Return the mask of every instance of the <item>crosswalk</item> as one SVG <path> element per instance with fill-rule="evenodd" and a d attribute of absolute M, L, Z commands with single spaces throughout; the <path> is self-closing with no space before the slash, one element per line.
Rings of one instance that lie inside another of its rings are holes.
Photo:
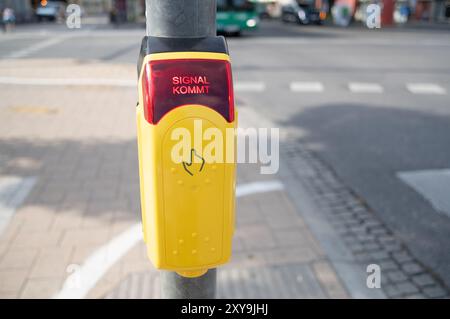
<path fill-rule="evenodd" d="M 407 88 L 411 93 L 416 94 L 436 94 L 441 95 L 446 94 L 446 90 L 442 87 L 436 84 L 430 83 L 410 83 L 412 84 L 407 84 Z"/>
<path fill-rule="evenodd" d="M 354 93 L 383 93 L 384 89 L 380 84 L 376 83 L 366 83 L 356 82 L 352 82 L 348 84 L 348 86 L 349 90 Z"/>
<path fill-rule="evenodd" d="M 234 90 L 240 92 L 263 92 L 266 88 L 266 86 L 264 82 L 235 82 L 234 85 Z"/>
<path fill-rule="evenodd" d="M 448 95 L 447 89 L 442 85 L 435 83 L 418 82 L 402 84 L 400 88 L 397 84 L 393 87 L 385 87 L 379 83 L 373 82 L 359 82 L 339 83 L 329 87 L 320 81 L 294 81 L 287 84 L 277 83 L 277 88 L 285 88 L 289 90 L 293 93 L 323 93 L 329 89 L 336 91 L 336 87 L 340 88 L 347 92 L 354 94 L 371 94 L 394 93 L 407 93 L 417 95 Z M 99 86 L 113 86 L 134 88 L 137 84 L 135 79 L 78 78 L 29 78 L 0 76 L 0 85 L 18 85 L 41 86 L 84 86 L 88 85 Z M 242 92 L 255 93 L 260 93 L 273 90 L 273 83 L 267 83 L 263 81 L 239 81 L 234 81 L 234 91 L 238 93 Z"/>
<path fill-rule="evenodd" d="M 290 90 L 294 92 L 322 92 L 324 91 L 324 87 L 322 83 L 318 82 L 291 82 L 290 85 Z"/>
<path fill-rule="evenodd" d="M 433 83 L 407 83 L 403 84 L 403 89 L 386 87 L 378 83 L 372 82 L 350 82 L 345 84 L 346 91 L 355 94 L 380 94 L 388 92 L 392 92 L 401 93 L 401 91 L 418 95 L 447 95 L 447 89 L 439 84 Z M 327 86 L 321 82 L 317 81 L 292 81 L 287 86 L 292 93 L 322 93 L 327 90 Z M 235 92 L 263 92 L 270 86 L 263 82 L 257 81 L 236 81 L 234 86 Z"/>

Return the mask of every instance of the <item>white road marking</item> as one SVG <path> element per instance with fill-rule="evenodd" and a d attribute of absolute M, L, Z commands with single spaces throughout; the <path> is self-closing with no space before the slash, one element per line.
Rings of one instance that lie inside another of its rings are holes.
<path fill-rule="evenodd" d="M 136 88 L 137 84 L 137 80 L 133 79 L 119 79 L 97 78 L 33 78 L 11 77 L 0 77 L 0 85 L 18 85 L 41 86 L 106 86 L 132 88 Z M 429 83 L 410 83 L 406 84 L 408 91 L 414 94 L 437 94 L 442 95 L 447 93 L 446 89 L 438 85 Z M 320 82 L 292 82 L 290 85 L 290 90 L 299 93 L 319 93 L 324 91 L 324 85 Z M 384 89 L 380 84 L 374 83 L 351 82 L 348 85 L 350 91 L 354 93 L 383 93 Z M 266 88 L 265 82 L 235 82 L 234 87 L 235 92 L 264 92 Z"/>
<path fill-rule="evenodd" d="M 237 92 L 260 92 L 264 91 L 266 87 L 264 82 L 235 82 L 234 85 L 234 91 Z"/>
<path fill-rule="evenodd" d="M 53 86 L 110 86 L 127 87 L 131 87 L 135 88 L 137 85 L 137 80 L 119 79 L 87 78 L 29 78 L 7 77 L 0 77 L 0 84 L 11 85 Z"/>
<path fill-rule="evenodd" d="M 374 83 L 353 82 L 350 82 L 348 86 L 350 91 L 354 93 L 383 93 L 384 89 L 383 88 L 380 84 Z"/>
<path fill-rule="evenodd" d="M 41 41 L 36 44 L 32 45 L 27 48 L 17 51 L 5 57 L 7 59 L 14 59 L 27 57 L 36 52 L 44 49 L 59 43 L 69 38 L 68 36 L 61 36 L 59 37 L 52 37 L 48 39 Z"/>
<path fill-rule="evenodd" d="M 294 82 L 290 83 L 290 90 L 294 92 L 301 92 L 305 93 L 310 92 L 322 92 L 324 91 L 324 87 L 322 83 L 318 82 Z"/>
<path fill-rule="evenodd" d="M 74 272 L 66 279 L 61 290 L 52 297 L 55 299 L 81 299 L 86 297 L 89 292 L 114 264 L 130 250 L 135 245 L 142 240 L 142 229 L 141 222 L 133 226 L 121 234 L 114 238 L 109 242 L 92 253 L 81 266 L 73 268 Z M 272 180 L 272 181 L 257 182 L 246 184 L 238 185 L 236 189 L 236 197 L 240 197 L 258 193 L 274 191 L 283 189 L 283 185 L 281 182 Z"/>
<path fill-rule="evenodd" d="M 401 40 L 397 39 L 393 40 L 383 39 L 369 39 L 365 38 L 349 39 L 328 39 L 324 40 L 319 38 L 315 38 L 306 39 L 298 37 L 281 37 L 273 38 L 269 37 L 265 38 L 260 37 L 248 38 L 244 43 L 238 40 L 230 39 L 228 42 L 231 47 L 236 46 L 272 45 L 303 45 L 326 46 L 326 47 L 333 46 L 346 46 L 350 47 L 357 46 L 383 46 L 402 47 L 406 46 L 411 47 L 449 47 L 450 44 L 442 39 L 437 38 L 431 39 L 425 39 L 422 41 Z"/>
<path fill-rule="evenodd" d="M 409 91 L 414 94 L 434 94 L 441 95 L 446 94 L 446 89 L 436 84 L 430 83 L 409 83 L 406 85 L 408 90 Z"/>
<path fill-rule="evenodd" d="M 122 257 L 136 244 L 142 239 L 142 227 L 140 223 L 133 225 L 133 226 L 113 239 L 105 245 L 101 247 L 89 256 L 82 266 L 73 269 L 73 272 L 65 281 L 61 291 L 52 298 L 56 299 L 80 299 L 85 297 L 89 292 L 111 267 Z"/>
<path fill-rule="evenodd" d="M 254 194 L 274 191 L 281 190 L 285 187 L 284 186 L 281 182 L 276 180 L 271 180 L 273 181 L 257 182 L 245 184 L 244 184 L 237 186 L 236 191 L 236 197 L 239 197 L 246 196 Z"/>
<path fill-rule="evenodd" d="M 33 187 L 36 181 L 36 177 L 29 177 L 25 178 L 14 176 L 6 176 L 0 178 L 0 235 L 8 224 L 10 220 L 14 214 L 16 210 L 23 202 Z"/>
<path fill-rule="evenodd" d="M 433 207 L 437 212 L 442 213 L 450 217 L 450 169 L 438 169 L 434 170 L 409 171 L 396 173 L 400 179 L 411 187 L 429 201 Z"/>

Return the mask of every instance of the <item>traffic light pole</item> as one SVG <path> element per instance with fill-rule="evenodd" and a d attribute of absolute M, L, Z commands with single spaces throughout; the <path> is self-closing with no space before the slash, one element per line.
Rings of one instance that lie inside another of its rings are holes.
<path fill-rule="evenodd" d="M 211 299 L 215 298 L 216 292 L 216 269 L 210 269 L 207 273 L 199 277 L 191 278 L 182 277 L 175 272 L 163 271 L 161 275 L 161 292 L 162 298 L 169 299 Z"/>
<path fill-rule="evenodd" d="M 170 37 L 187 38 L 199 38 L 216 35 L 216 0 L 146 0 L 146 15 L 147 35 L 150 36 L 172 38 Z"/>
<path fill-rule="evenodd" d="M 216 35 L 216 0 L 146 0 L 146 32 L 148 36 L 170 38 L 200 38 Z M 162 298 L 171 299 L 194 299 L 215 298 L 216 288 L 216 269 L 211 269 L 201 277 L 189 278 L 183 277 L 174 272 L 163 271 L 161 275 L 161 292 Z"/>

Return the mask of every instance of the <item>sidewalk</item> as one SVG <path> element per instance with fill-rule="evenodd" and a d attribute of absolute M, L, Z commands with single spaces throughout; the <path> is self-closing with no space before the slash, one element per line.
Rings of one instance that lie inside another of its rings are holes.
<path fill-rule="evenodd" d="M 292 204 L 285 191 L 282 190 L 242 197 L 237 200 L 237 221 L 234 241 L 232 262 L 218 270 L 218 298 L 347 298 L 348 296 L 319 245 Z M 131 271 L 124 280 L 111 291 L 106 294 L 106 298 L 159 298 L 159 290 L 154 288 L 159 285 L 159 278 L 156 271 L 148 270 L 139 272 Z M 255 167 L 242 165 L 238 171 L 238 186 L 250 182 L 263 181 Z M 140 244 L 133 253 L 123 259 L 122 269 L 130 267 L 132 258 L 136 258 L 140 255 L 145 264 L 145 250 L 144 245 Z M 91 297 L 102 296 L 102 292 L 98 290 Z M 117 265 L 116 269 L 111 270 L 111 277 L 121 266 Z"/>
<path fill-rule="evenodd" d="M 137 93 L 133 87 L 93 86 L 57 86 L 0 85 L 0 119 L 3 124 L 0 128 L 0 186 L 8 178 L 18 182 L 8 192 L 0 190 L 0 201 L 11 213 L 0 236 L 0 298 L 49 298 L 58 293 L 69 275 L 80 268 L 93 253 L 140 221 L 138 175 L 134 115 Z M 347 293 L 319 244 L 310 231 L 284 189 L 242 197 L 237 200 L 237 225 L 232 262 L 219 270 L 219 297 L 242 298 L 256 297 L 277 298 L 348 298 Z M 158 274 L 147 259 L 143 242 L 139 243 L 115 263 L 88 291 L 86 297 L 93 298 L 135 297 L 140 298 L 159 297 Z M 126 65 L 83 65 L 70 61 L 30 61 L 20 61 L 21 68 L 30 77 L 59 78 L 66 73 L 78 78 L 135 79 L 135 67 Z M 269 180 L 280 180 L 279 176 L 263 176 L 258 173 L 258 167 L 246 164 L 239 167 L 238 184 Z M 1 62 L 0 76 L 22 76 L 13 62 Z M 29 192 L 23 186 L 23 182 L 30 177 L 34 182 Z M 11 198 L 21 196 L 25 199 L 14 204 Z"/>

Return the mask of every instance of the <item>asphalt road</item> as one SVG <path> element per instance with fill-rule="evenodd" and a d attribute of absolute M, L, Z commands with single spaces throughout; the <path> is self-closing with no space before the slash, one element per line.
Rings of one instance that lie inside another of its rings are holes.
<path fill-rule="evenodd" d="M 450 168 L 450 29 L 431 30 L 402 28 L 398 29 L 369 30 L 358 28 L 346 29 L 284 25 L 276 21 L 264 23 L 259 31 L 239 38 L 229 38 L 229 46 L 233 62 L 238 104 L 246 104 L 258 110 L 284 130 L 294 134 L 330 166 L 347 185 L 358 194 L 408 247 L 417 258 L 437 274 L 450 286 L 450 215 L 436 209 L 430 201 L 399 178 L 397 174 L 403 172 Z M 115 30 L 102 27 L 89 26 L 78 31 L 69 31 L 60 25 L 23 26 L 12 36 L 0 36 L 0 58 L 44 58 L 53 59 L 72 58 L 86 63 L 98 61 L 136 64 L 140 41 L 144 33 L 144 28 L 126 28 Z M 436 182 L 444 194 L 450 195 L 449 183 Z"/>

